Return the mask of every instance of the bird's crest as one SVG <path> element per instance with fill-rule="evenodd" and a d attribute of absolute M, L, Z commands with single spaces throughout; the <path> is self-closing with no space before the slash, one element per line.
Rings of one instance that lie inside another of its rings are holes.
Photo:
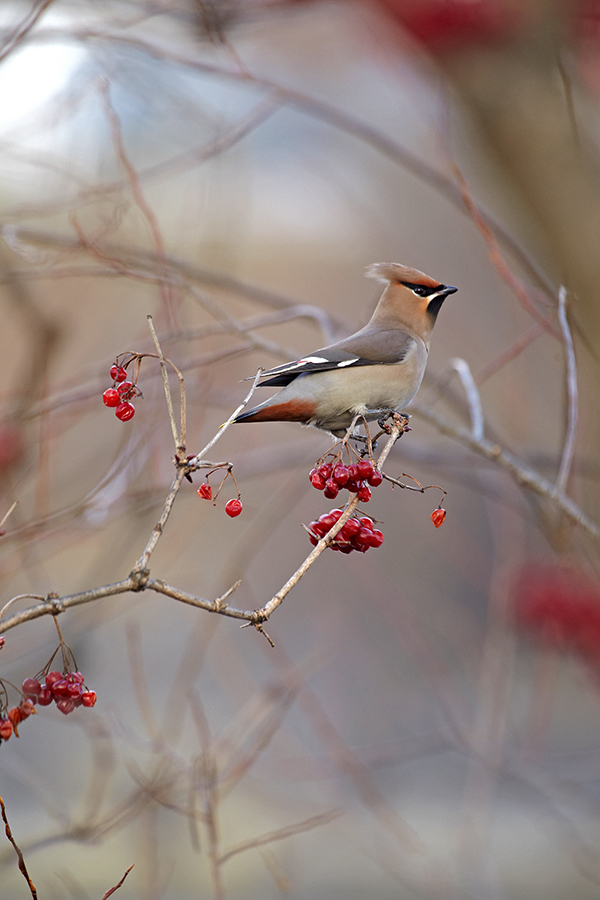
<path fill-rule="evenodd" d="M 381 262 L 370 265 L 365 271 L 365 276 L 379 281 L 384 283 L 399 282 L 407 282 L 433 288 L 438 287 L 439 283 L 434 279 L 419 270 L 396 263 Z"/>

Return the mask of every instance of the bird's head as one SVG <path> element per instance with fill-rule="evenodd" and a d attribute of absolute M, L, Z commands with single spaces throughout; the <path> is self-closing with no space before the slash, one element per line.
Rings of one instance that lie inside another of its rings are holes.
<path fill-rule="evenodd" d="M 382 318 L 394 318 L 420 336 L 427 342 L 439 311 L 446 297 L 457 291 L 456 287 L 445 285 L 416 269 L 396 263 L 375 263 L 366 269 L 365 275 L 388 285 L 373 315 Z"/>

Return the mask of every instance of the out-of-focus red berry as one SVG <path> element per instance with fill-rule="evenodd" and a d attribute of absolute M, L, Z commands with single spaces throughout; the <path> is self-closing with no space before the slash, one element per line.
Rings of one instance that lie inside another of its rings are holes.
<path fill-rule="evenodd" d="M 213 495 L 212 487 L 207 482 L 203 482 L 200 486 L 197 491 L 198 495 L 203 499 L 210 500 L 212 499 Z"/>

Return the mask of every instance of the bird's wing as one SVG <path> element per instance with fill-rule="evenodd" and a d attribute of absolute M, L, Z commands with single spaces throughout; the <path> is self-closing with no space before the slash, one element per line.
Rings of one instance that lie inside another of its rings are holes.
<path fill-rule="evenodd" d="M 261 386 L 285 386 L 300 375 L 331 370 L 370 365 L 390 365 L 402 362 L 407 356 L 415 345 L 415 339 L 403 329 L 365 329 L 341 341 L 316 351 L 308 356 L 273 368 L 262 373 Z"/>

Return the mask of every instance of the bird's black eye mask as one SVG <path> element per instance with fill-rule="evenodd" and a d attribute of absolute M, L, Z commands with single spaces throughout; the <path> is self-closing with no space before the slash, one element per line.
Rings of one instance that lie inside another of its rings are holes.
<path fill-rule="evenodd" d="M 417 296 L 422 297 L 427 297 L 435 293 L 439 290 L 440 286 L 433 287 L 429 287 L 419 284 L 403 281 L 399 282 L 414 292 Z"/>

